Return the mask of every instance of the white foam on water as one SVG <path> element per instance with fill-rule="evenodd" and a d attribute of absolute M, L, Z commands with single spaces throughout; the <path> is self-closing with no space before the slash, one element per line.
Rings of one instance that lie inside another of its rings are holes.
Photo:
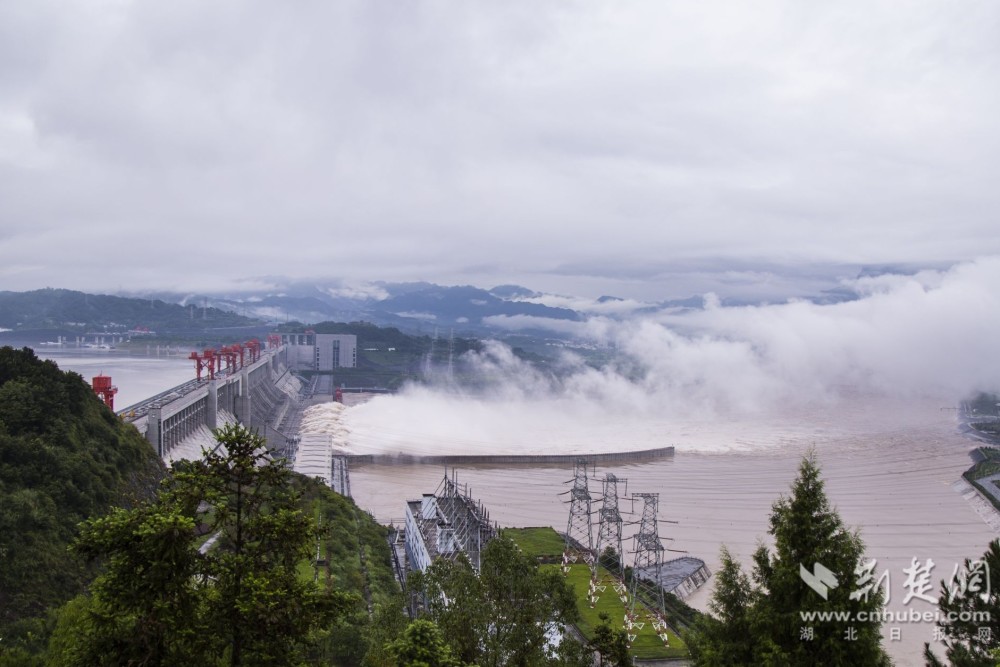
<path fill-rule="evenodd" d="M 303 412 L 299 433 L 304 439 L 309 436 L 327 436 L 327 441 L 336 453 L 350 454 L 359 453 L 352 445 L 350 438 L 351 431 L 344 419 L 344 415 L 348 408 L 339 402 L 330 402 L 311 406 Z"/>
<path fill-rule="evenodd" d="M 674 446 L 679 451 L 716 453 L 772 450 L 789 444 L 839 442 L 856 435 L 881 433 L 917 426 L 942 419 L 941 408 L 951 406 L 947 399 L 920 398 L 908 399 L 847 393 L 837 398 L 744 414 L 678 414 L 642 406 L 634 409 L 593 400 L 565 400 L 557 397 L 519 398 L 486 398 L 451 394 L 418 387 L 397 395 L 379 396 L 362 405 L 348 409 L 336 408 L 329 413 L 318 411 L 339 448 L 350 453 L 428 455 L 482 455 L 585 454 L 632 451 Z"/>

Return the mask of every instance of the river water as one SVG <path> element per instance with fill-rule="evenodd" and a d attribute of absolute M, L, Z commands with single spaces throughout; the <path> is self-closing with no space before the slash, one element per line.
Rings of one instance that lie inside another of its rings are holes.
<path fill-rule="evenodd" d="M 116 350 L 98 350 L 68 347 L 62 348 L 39 346 L 34 348 L 37 357 L 53 360 L 63 370 L 79 373 L 89 385 L 93 377 L 101 374 L 111 376 L 113 384 L 119 388 L 114 403 L 118 411 L 194 378 L 195 372 L 192 361 L 187 358 L 187 353 L 173 350 L 168 354 L 165 348 L 161 348 L 161 354 L 156 355 L 157 347 L 153 345 L 146 355 L 142 349 L 132 353 Z"/>
<path fill-rule="evenodd" d="M 677 449 L 673 458 L 647 463 L 596 467 L 590 493 L 600 495 L 599 479 L 609 472 L 628 480 L 627 493 L 654 492 L 660 494 L 659 517 L 666 521 L 659 527 L 670 557 L 688 554 L 702 558 L 713 572 L 719 568 L 719 549 L 724 544 L 749 572 L 752 553 L 767 536 L 772 503 L 789 490 L 803 456 L 812 450 L 819 461 L 828 497 L 847 525 L 859 529 L 869 558 L 877 561 L 875 576 L 888 572 L 889 611 L 898 614 L 933 612 L 936 606 L 917 596 L 906 601 L 908 569 L 933 563 L 926 594 L 936 599 L 940 581 L 950 577 L 956 564 L 980 556 L 997 533 L 959 492 L 961 473 L 971 465 L 968 453 L 975 444 L 958 433 L 955 410 L 939 399 L 893 399 L 859 395 L 819 409 L 792 408 L 784 415 L 708 423 L 701 419 L 628 426 L 629 434 L 654 431 Z M 568 515 L 565 493 L 573 476 L 572 465 L 558 466 L 460 466 L 456 473 L 501 526 L 552 526 L 565 531 Z M 434 491 L 446 471 L 440 465 L 370 465 L 351 468 L 352 491 L 358 504 L 373 511 L 381 522 L 401 522 L 404 501 Z M 934 640 L 933 622 L 893 622 L 883 625 L 887 648 L 898 665 L 922 665 L 923 644 Z M 385 423 L 386 439 L 394 442 L 404 432 L 411 448 L 434 452 L 420 424 Z M 380 439 L 377 427 L 366 418 L 351 421 L 345 410 L 357 450 L 369 448 Z M 712 586 L 706 586 L 688 602 L 705 610 Z M 441 449 L 447 453 L 458 436 L 452 432 Z M 620 500 L 622 511 L 631 510 L 631 502 Z M 635 525 L 624 528 L 628 539 L 635 532 Z M 634 440 L 640 449 L 652 441 Z M 624 520 L 638 521 L 638 514 Z M 634 548 L 627 538 L 626 550 Z"/>

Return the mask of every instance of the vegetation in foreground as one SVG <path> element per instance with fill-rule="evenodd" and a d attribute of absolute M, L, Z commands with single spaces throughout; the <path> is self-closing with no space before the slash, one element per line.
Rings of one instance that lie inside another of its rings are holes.
<path fill-rule="evenodd" d="M 1000 540 L 994 540 L 981 557 L 974 561 L 966 559 L 963 570 L 971 575 L 960 584 L 941 582 L 941 591 L 938 604 L 943 617 L 938 626 L 942 632 L 945 646 L 947 663 L 942 662 L 926 643 L 924 654 L 928 667 L 942 667 L 947 664 L 957 667 L 997 667 L 1000 663 Z"/>
<path fill-rule="evenodd" d="M 298 575 L 298 562 L 308 557 L 318 538 L 313 520 L 299 507 L 299 498 L 290 482 L 291 473 L 283 464 L 268 459 L 264 439 L 238 424 L 216 431 L 221 447 L 201 460 L 176 468 L 154 501 L 131 510 L 117 509 L 105 517 L 87 521 L 73 549 L 82 556 L 103 561 L 104 569 L 75 607 L 61 614 L 50 645 L 48 664 L 64 666 L 112 664 L 227 664 L 232 665 L 293 664 L 304 658 L 321 630 L 335 623 L 357 605 L 357 596 L 303 582 Z M 214 509 L 208 531 L 219 534 L 217 545 L 203 553 L 195 546 L 197 509 L 204 504 Z"/>
<path fill-rule="evenodd" d="M 864 545 L 857 532 L 849 530 L 829 503 L 814 455 L 804 458 L 789 497 L 779 499 L 773 506 L 769 532 L 774 539 L 774 553 L 763 544 L 754 555 L 755 569 L 749 578 L 724 547 L 721 555 L 722 567 L 716 574 L 715 590 L 710 605 L 712 613 L 701 618 L 685 636 L 696 666 L 748 665 L 780 665 L 810 667 L 821 665 L 891 665 L 881 643 L 881 622 L 858 623 L 851 620 L 836 620 L 808 625 L 800 618 L 800 611 L 845 611 L 855 618 L 859 612 L 874 613 L 882 608 L 882 591 L 877 586 L 866 595 L 854 598 L 852 585 L 830 588 L 825 598 L 804 582 L 800 566 L 812 571 L 819 566 L 827 568 L 842 580 L 852 580 L 858 565 L 864 562 Z"/>
<path fill-rule="evenodd" d="M 231 659 L 237 645 L 244 664 L 360 665 L 372 647 L 393 640 L 405 626 L 401 594 L 390 570 L 386 531 L 367 514 L 317 481 L 301 477 L 276 464 L 263 466 L 250 477 L 248 466 L 229 459 L 181 465 L 168 473 L 143 437 L 108 410 L 80 375 L 60 371 L 54 362 L 39 360 L 31 350 L 0 349 L 0 665 L 124 664 L 130 656 L 138 664 L 173 664 L 182 658 L 198 665 Z M 265 647 L 255 644 L 253 615 L 269 637 Z M 202 555 L 197 549 L 213 532 L 222 534 L 212 550 Z M 219 434 L 229 440 L 246 441 L 251 435 L 244 431 Z M 292 625 L 309 629 L 306 636 L 281 634 Z M 237 612 L 248 636 L 231 633 Z M 317 546 L 323 563 L 316 565 Z"/>
<path fill-rule="evenodd" d="M 483 667 L 499 667 L 503 665 L 554 665 L 581 664 L 583 649 L 578 643 L 568 639 L 560 644 L 561 652 L 550 646 L 545 636 L 578 621 L 579 615 L 572 590 L 557 571 L 549 568 L 540 568 L 535 560 L 523 554 L 512 540 L 501 535 L 490 542 L 483 551 L 479 576 L 463 553 L 454 560 L 437 559 L 424 574 L 412 573 L 408 582 L 411 594 L 419 597 L 424 616 L 440 628 L 455 658 L 463 663 Z"/>

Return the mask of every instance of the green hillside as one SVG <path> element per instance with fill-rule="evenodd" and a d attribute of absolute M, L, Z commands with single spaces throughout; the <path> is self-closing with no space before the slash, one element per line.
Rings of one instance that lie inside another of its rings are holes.
<path fill-rule="evenodd" d="M 261 324 L 260 321 L 215 308 L 190 308 L 154 299 L 143 299 L 91 294 L 63 289 L 44 289 L 25 292 L 0 291 L 0 327 L 12 329 L 43 329 L 116 330 L 125 331 L 142 325 L 157 332 L 179 329 L 187 331 Z"/>
<path fill-rule="evenodd" d="M 103 568 L 99 560 L 91 563 L 67 547 L 79 536 L 82 521 L 107 515 L 114 507 L 132 508 L 153 500 L 162 482 L 169 475 L 148 444 L 132 426 L 123 423 L 101 403 L 78 374 L 60 371 L 54 362 L 39 360 L 30 349 L 18 350 L 0 347 L 0 665 L 63 664 L 52 651 L 64 651 L 75 643 L 73 632 L 63 632 L 54 646 L 47 643 L 54 628 L 75 623 L 89 603 L 85 594 Z M 348 499 L 338 495 L 320 482 L 289 472 L 292 493 L 303 512 L 317 521 L 323 530 L 316 557 L 300 563 L 300 573 L 327 589 L 357 594 L 358 608 L 314 637 L 315 647 L 309 657 L 310 664 L 358 666 L 372 644 L 381 645 L 380 635 L 403 624 L 400 591 L 392 573 L 386 529 Z"/>
<path fill-rule="evenodd" d="M 151 496 L 164 472 L 158 457 L 134 428 L 124 424 L 98 399 L 79 374 L 60 371 L 54 362 L 39 360 L 30 349 L 0 348 L 0 633 L 6 646 L 16 642 L 50 606 L 58 605 L 80 592 L 93 574 L 66 550 L 77 531 L 77 524 L 88 517 L 101 515 L 114 506 L 129 506 Z"/>

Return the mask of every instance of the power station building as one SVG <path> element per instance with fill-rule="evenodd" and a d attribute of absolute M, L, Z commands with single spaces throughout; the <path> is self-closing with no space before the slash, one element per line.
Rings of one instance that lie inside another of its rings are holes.
<path fill-rule="evenodd" d="M 481 564 L 481 553 L 486 544 L 498 534 L 498 527 L 490 522 L 489 515 L 483 505 L 471 497 L 467 486 L 459 484 L 446 474 L 436 493 L 426 494 L 419 500 L 407 501 L 405 508 L 405 550 L 408 569 L 424 571 L 436 558 L 453 558 L 462 552 L 468 557 L 474 569 L 478 572 Z"/>
<path fill-rule="evenodd" d="M 309 332 L 305 333 L 281 333 L 281 343 L 287 346 L 287 365 L 291 371 L 332 371 L 338 368 L 355 368 L 357 364 L 357 336 L 348 334 L 322 334 Z"/>

